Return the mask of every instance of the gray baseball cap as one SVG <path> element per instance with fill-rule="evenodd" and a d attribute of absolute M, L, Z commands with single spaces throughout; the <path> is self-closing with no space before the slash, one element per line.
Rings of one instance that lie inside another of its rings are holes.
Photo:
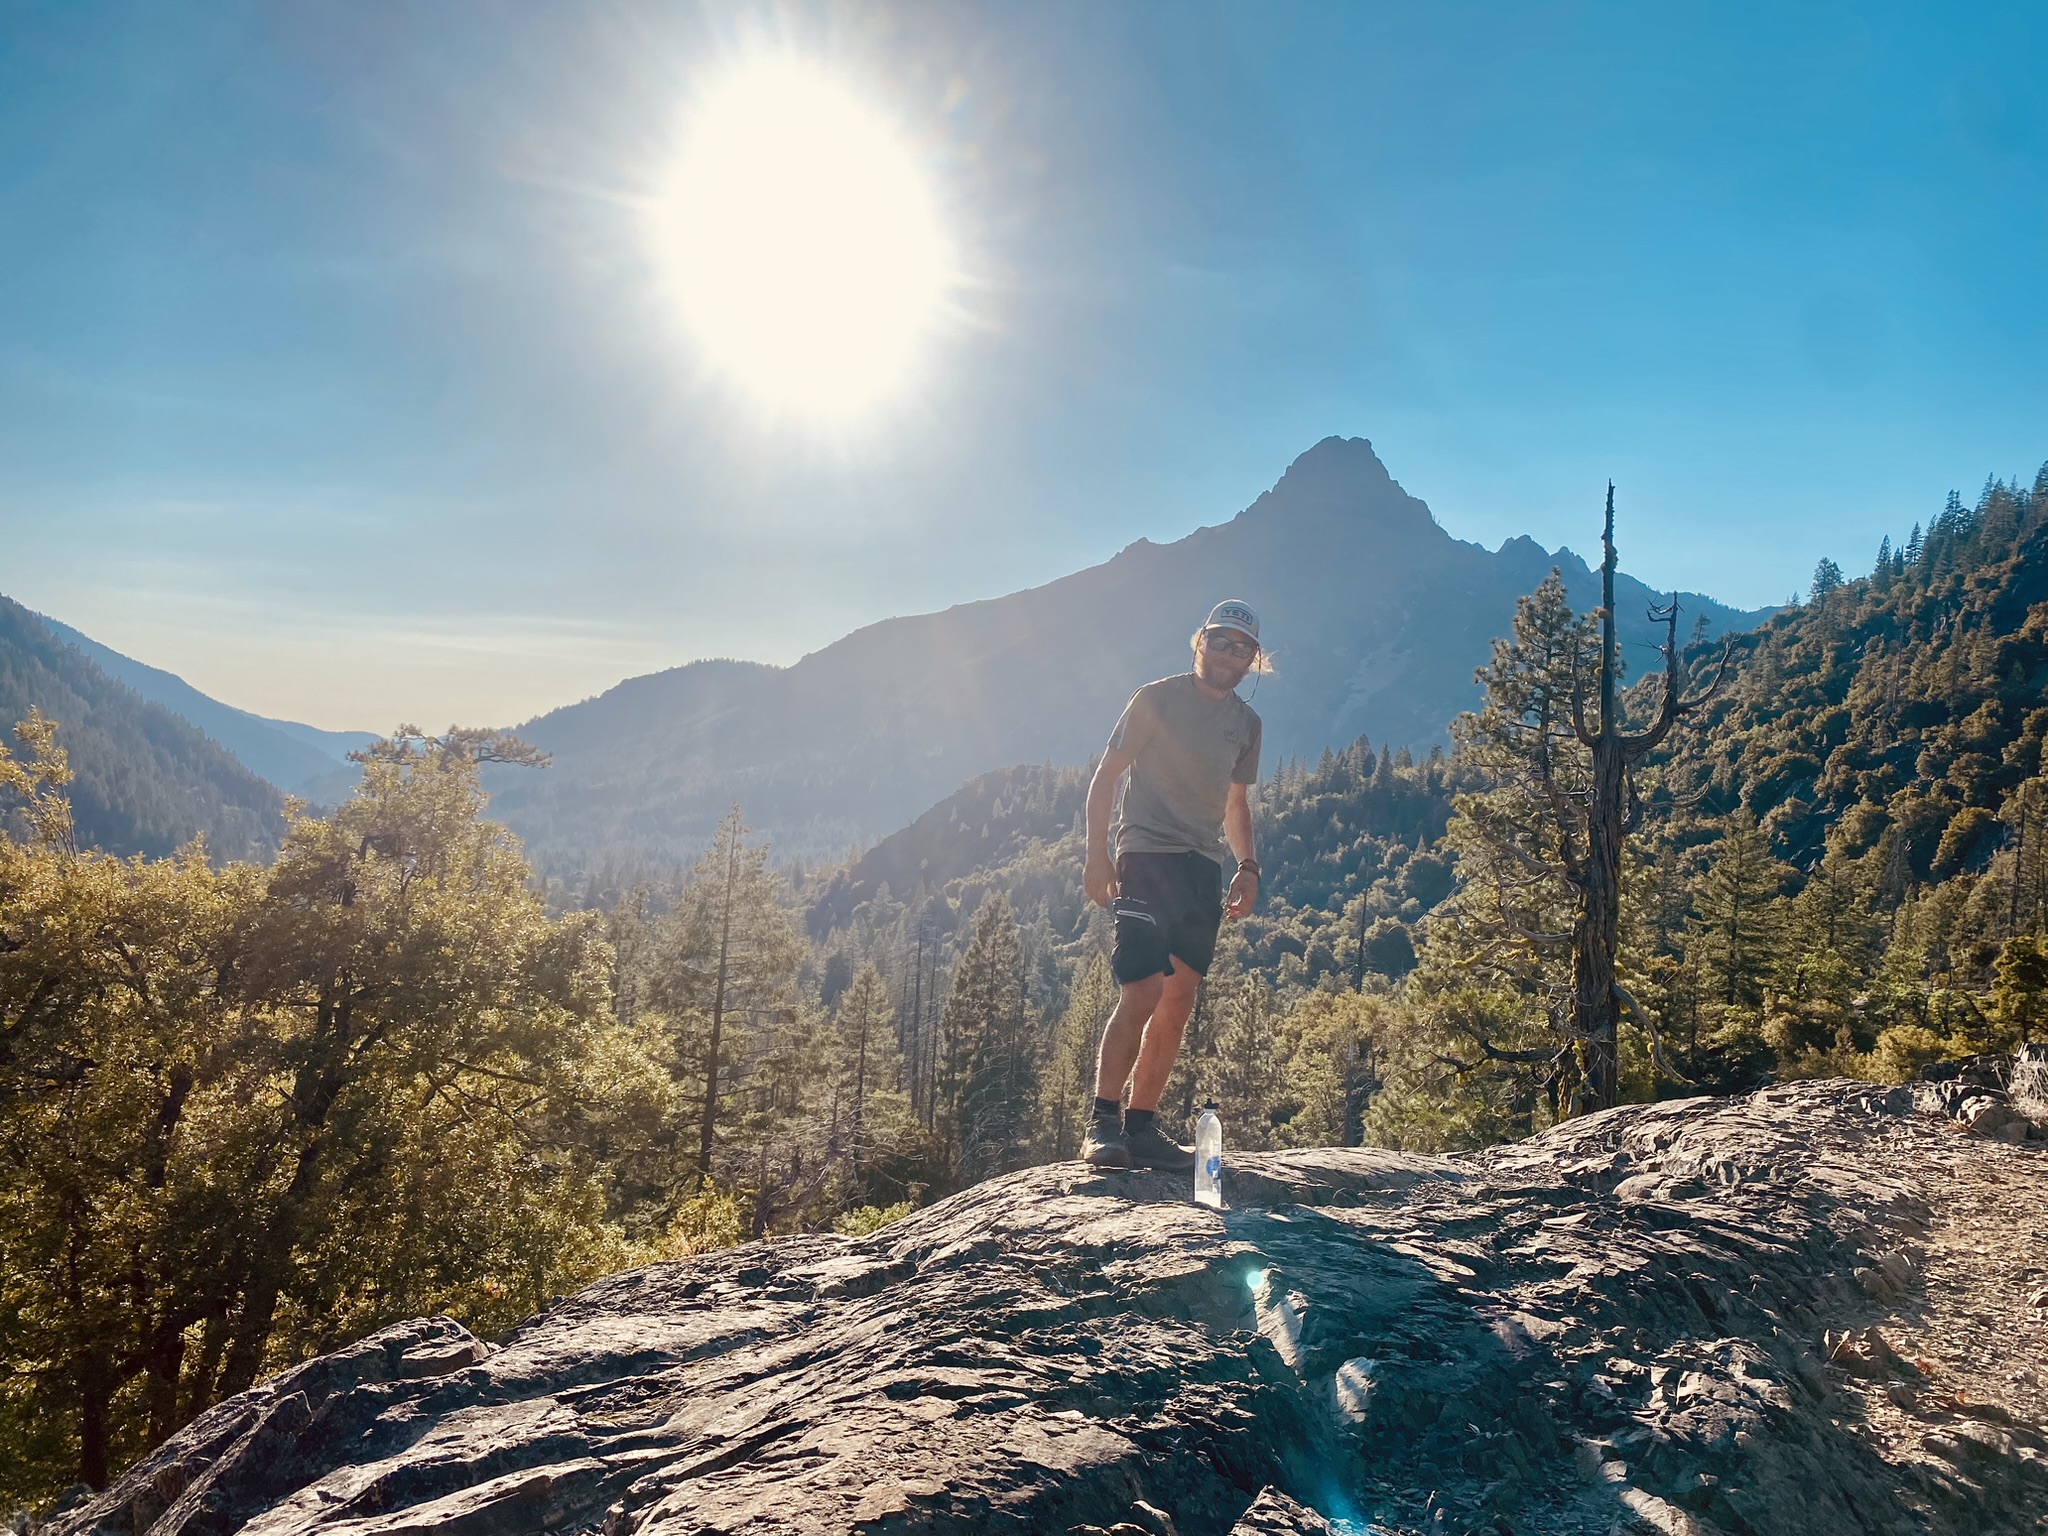
<path fill-rule="evenodd" d="M 1217 604 L 1211 611 L 1203 627 L 1235 630 L 1257 641 L 1260 633 L 1259 620 L 1254 610 L 1242 600 L 1232 599 Z"/>

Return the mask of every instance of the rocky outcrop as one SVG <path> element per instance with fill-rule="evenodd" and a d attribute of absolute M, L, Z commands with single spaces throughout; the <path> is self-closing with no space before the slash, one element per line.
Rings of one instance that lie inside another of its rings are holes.
<path fill-rule="evenodd" d="M 1339 1531 L 1668 1533 L 2039 1532 L 2048 1506 L 2048 1293 L 2048 1151 L 1976 1133 L 1907 1092 L 1834 1081 L 1612 1111 L 1485 1155 L 1446 1160 L 1336 1148 L 1231 1159 L 1226 1212 L 1189 1204 L 1178 1180 L 1057 1165 L 994 1180 L 863 1239 L 808 1236 L 618 1275 L 550 1308 L 492 1348 L 444 1318 L 408 1323 L 289 1372 L 207 1414 L 58 1528 L 168 1536 L 511 1536 L 517 1533 L 1077 1531 L 1149 1536 Z"/>

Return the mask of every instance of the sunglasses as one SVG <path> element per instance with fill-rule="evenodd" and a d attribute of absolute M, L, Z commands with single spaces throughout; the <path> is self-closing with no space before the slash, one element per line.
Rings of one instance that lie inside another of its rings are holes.
<path fill-rule="evenodd" d="M 1204 645 L 1209 649 L 1247 658 L 1255 656 L 1260 649 L 1257 642 L 1237 632 L 1219 629 L 1210 629 L 1203 632 Z"/>

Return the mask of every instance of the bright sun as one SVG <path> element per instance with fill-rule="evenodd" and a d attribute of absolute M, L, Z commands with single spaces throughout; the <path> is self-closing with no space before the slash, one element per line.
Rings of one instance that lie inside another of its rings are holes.
<path fill-rule="evenodd" d="M 825 71 L 796 60 L 744 66 L 709 91 L 692 111 L 672 178 L 654 210 L 658 239 L 685 320 L 711 366 L 741 385 L 767 408 L 841 422 L 904 392 L 944 307 L 953 278 L 951 248 L 917 157 L 891 124 Z"/>

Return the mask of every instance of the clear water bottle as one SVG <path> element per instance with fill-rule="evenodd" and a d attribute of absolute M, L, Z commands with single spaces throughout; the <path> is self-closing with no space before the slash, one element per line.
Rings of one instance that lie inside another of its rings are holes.
<path fill-rule="evenodd" d="M 1216 1103 L 1210 1100 L 1205 1106 L 1197 1122 L 1195 1141 L 1195 1201 L 1219 1209 L 1223 1206 L 1221 1179 L 1222 1157 L 1222 1131 Z"/>

